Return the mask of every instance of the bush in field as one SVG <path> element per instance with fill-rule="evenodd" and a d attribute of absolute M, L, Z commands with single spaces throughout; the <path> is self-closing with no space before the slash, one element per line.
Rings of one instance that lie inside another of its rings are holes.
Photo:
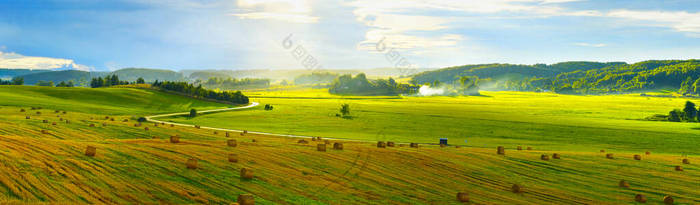
<path fill-rule="evenodd" d="M 684 115 L 683 111 L 682 111 L 678 109 L 675 109 L 669 113 L 669 117 L 668 120 L 674 122 L 679 122 L 681 121 L 681 117 Z"/>
<path fill-rule="evenodd" d="M 196 109 L 191 109 L 190 112 L 189 117 L 192 118 L 196 117 L 197 116 L 197 112 Z"/>
<path fill-rule="evenodd" d="M 143 122 L 147 121 L 145 117 L 140 117 L 136 120 L 139 122 Z"/>
<path fill-rule="evenodd" d="M 346 116 L 350 114 L 350 109 L 349 104 L 342 104 L 340 110 L 341 114 L 344 116 Z"/>
<path fill-rule="evenodd" d="M 270 104 L 266 104 L 264 109 L 267 110 L 273 110 L 274 107 L 271 105 Z"/>
<path fill-rule="evenodd" d="M 696 110 L 695 105 L 693 102 L 687 101 L 683 110 L 685 114 L 684 117 L 685 120 L 690 121 L 695 121 L 697 116 L 697 108 Z"/>

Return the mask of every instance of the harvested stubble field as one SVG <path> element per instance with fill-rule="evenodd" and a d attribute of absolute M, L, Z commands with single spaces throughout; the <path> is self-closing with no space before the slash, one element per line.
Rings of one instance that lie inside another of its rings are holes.
<path fill-rule="evenodd" d="M 677 203 L 700 204 L 700 167 L 694 163 L 700 161 L 700 157 L 688 156 L 690 164 L 683 164 L 680 154 L 652 153 L 641 160 L 632 159 L 634 154 L 645 154 L 637 151 L 572 151 L 544 148 L 529 144 L 521 144 L 533 150 L 516 150 L 516 146 L 505 145 L 505 155 L 496 155 L 496 147 L 442 147 L 423 144 L 418 148 L 411 148 L 401 140 L 396 147 L 376 148 L 376 142 L 343 141 L 343 150 L 327 149 L 326 153 L 317 151 L 317 144 L 325 142 L 307 140 L 307 144 L 298 143 L 299 139 L 236 133 L 227 138 L 224 132 L 214 134 L 213 130 L 164 126 L 154 127 L 152 123 L 144 123 L 139 127 L 134 127 L 135 120 L 122 121 L 137 114 L 121 114 L 84 111 L 78 107 L 60 109 L 68 112 L 57 117 L 50 104 L 42 104 L 44 113 L 40 115 L 20 111 L 24 106 L 0 106 L 0 202 L 160 203 L 203 203 L 220 204 L 234 202 L 239 194 L 252 194 L 257 204 L 457 204 L 456 193 L 467 192 L 471 202 L 479 204 L 609 204 L 632 203 L 636 194 L 644 194 L 650 203 L 661 203 L 665 195 L 673 196 Z M 254 170 L 253 180 L 240 179 L 241 168 Z M 561 159 L 540 160 L 542 154 L 560 153 Z M 186 162 L 192 158 L 197 159 L 197 169 L 187 169 Z M 85 156 L 86 146 L 95 146 L 95 157 Z M 523 193 L 511 193 L 512 184 L 521 185 Z M 630 188 L 619 188 L 619 180 L 629 181 Z M 238 162 L 228 162 L 228 154 L 237 154 Z M 180 135 L 180 143 L 171 143 L 169 136 Z M 228 139 L 236 139 L 237 147 L 227 146 Z M 605 159 L 605 153 L 615 152 L 615 159 Z M 676 165 L 682 165 L 685 171 L 674 171 Z M 54 126 L 43 121 L 59 122 Z M 114 117 L 115 121 L 107 120 L 105 116 Z M 165 112 L 159 109 L 149 113 Z M 76 89 L 76 95 L 83 91 Z"/>

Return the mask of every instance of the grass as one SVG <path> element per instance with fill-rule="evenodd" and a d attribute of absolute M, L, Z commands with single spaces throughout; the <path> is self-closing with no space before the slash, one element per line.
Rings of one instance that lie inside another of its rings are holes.
<path fill-rule="evenodd" d="M 612 141 L 586 140 L 598 143 L 611 143 L 594 149 L 543 138 L 528 139 L 519 129 L 527 130 L 526 123 L 546 129 L 566 124 L 557 120 L 536 120 L 543 115 L 554 117 L 569 116 L 574 123 L 588 118 L 605 121 L 588 125 L 600 129 L 607 123 L 630 121 L 628 127 L 638 126 L 637 121 L 613 114 L 589 113 L 591 108 L 581 108 L 574 112 L 557 112 L 545 105 L 560 97 L 572 100 L 559 103 L 586 104 L 585 97 L 536 95 L 527 93 L 488 93 L 489 97 L 459 98 L 407 98 L 403 99 L 367 98 L 346 99 L 314 93 L 314 98 L 257 98 L 262 104 L 275 102 L 275 111 L 245 110 L 199 116 L 193 120 L 212 118 L 222 114 L 234 114 L 229 119 L 243 124 L 246 118 L 250 121 L 284 116 L 275 112 L 288 113 L 287 119 L 299 119 L 288 125 L 296 125 L 299 133 L 308 131 L 309 117 L 320 120 L 311 124 L 323 132 L 369 139 L 379 135 L 398 142 L 401 136 L 411 141 L 432 141 L 432 137 L 396 135 L 393 130 L 406 125 L 419 126 L 441 133 L 450 133 L 435 126 L 446 121 L 413 124 L 412 118 L 395 118 L 399 116 L 422 116 L 426 119 L 442 119 L 429 115 L 446 116 L 459 120 L 455 129 L 476 130 L 477 125 L 510 127 L 513 139 L 485 136 L 479 142 L 486 147 L 472 146 L 459 148 L 424 145 L 417 149 L 408 146 L 380 149 L 374 143 L 343 141 L 344 150 L 316 151 L 316 141 L 303 145 L 297 143 L 298 139 L 249 134 L 242 136 L 236 133 L 227 138 L 223 132 L 214 135 L 212 130 L 163 126 L 154 127 L 152 123 L 145 123 L 140 127 L 133 127 L 134 121 L 121 122 L 141 111 L 153 112 L 184 111 L 174 107 L 155 110 L 148 106 L 112 100 L 82 102 L 84 106 L 65 106 L 68 113 L 59 117 L 72 121 L 68 125 L 47 108 L 78 101 L 75 96 L 84 96 L 81 92 L 120 96 L 115 93 L 132 91 L 126 88 L 88 89 L 73 89 L 71 97 L 42 100 L 33 96 L 47 96 L 55 91 L 50 88 L 19 88 L 28 90 L 9 94 L 0 89 L 3 103 L 16 103 L 24 106 L 5 105 L 0 107 L 0 197 L 0 203 L 15 202 L 151 204 L 158 203 L 188 204 L 193 203 L 226 204 L 235 201 L 238 194 L 254 194 L 257 204 L 456 204 L 456 192 L 468 192 L 474 204 L 615 204 L 632 203 L 636 193 L 645 194 L 651 204 L 660 204 L 664 195 L 672 195 L 679 204 L 697 204 L 700 200 L 699 164 L 683 165 L 685 172 L 672 171 L 675 165 L 681 165 L 681 157 L 677 152 L 653 150 L 650 156 Z M 323 128 L 333 124 L 323 120 L 341 120 L 329 115 L 337 111 L 338 102 L 348 102 L 358 112 L 352 120 L 334 121 L 338 123 L 366 123 L 370 129 L 379 120 L 392 120 L 378 127 L 387 127 L 381 135 L 344 128 L 355 124 Z M 494 120 L 483 120 L 509 113 L 495 108 L 504 106 L 504 100 L 510 107 L 521 106 L 522 113 L 500 125 Z M 140 100 L 175 99 L 186 107 L 188 99 L 151 91 Z M 662 110 L 663 100 L 654 98 L 637 106 Z M 683 133 L 689 124 L 668 122 L 670 133 Z M 242 180 L 239 176 L 240 168 L 251 168 L 255 173 L 254 180 Z M 615 147 L 616 160 L 605 159 L 600 147 Z M 134 106 L 112 115 L 116 121 L 105 120 L 101 110 L 113 112 L 124 106 Z M 561 153 L 562 160 L 540 161 L 540 155 Z M 258 120 L 260 131 L 274 132 L 275 126 Z M 185 165 L 188 158 L 197 158 L 199 169 L 187 169 Z M 513 183 L 523 185 L 524 194 L 513 194 L 509 190 Z M 571 128 L 577 133 L 586 127 L 580 124 L 551 132 L 565 133 Z M 30 112 L 26 104 L 44 107 L 41 116 Z M 93 157 L 84 156 L 87 145 L 97 147 L 97 154 Z M 635 98 L 631 96 L 607 96 L 610 100 L 625 102 Z M 498 155 L 494 143 L 506 146 L 506 156 Z M 619 188 L 617 184 L 623 178 L 631 183 L 630 189 Z M 514 144 L 534 147 L 532 151 L 516 151 Z M 176 134 L 182 137 L 179 144 L 170 143 L 168 137 Z M 239 163 L 228 163 L 228 154 L 238 154 Z M 227 147 L 227 139 L 237 139 L 238 147 Z M 493 112 L 486 115 L 475 115 L 477 108 Z M 694 163 L 700 162 L 700 157 L 691 155 L 689 159 Z M 633 160 L 633 154 L 642 154 L 642 161 Z M 598 102 L 601 108 L 616 103 Z M 640 109 L 629 105 L 619 105 L 629 110 Z M 443 109 L 458 109 L 453 112 L 434 112 Z M 192 102 L 191 105 L 212 105 L 204 102 Z M 469 123 L 470 119 L 492 123 Z M 60 122 L 55 126 L 41 121 Z M 41 134 L 39 130 L 48 130 L 50 134 Z M 620 108 L 607 108 L 618 113 Z M 489 133 L 484 127 L 478 132 Z M 495 133 L 507 132 L 494 128 Z M 29 112 L 18 112 L 23 107 Z M 535 100 L 524 105 L 522 101 Z"/>
<path fill-rule="evenodd" d="M 261 107 L 255 110 L 242 112 L 228 112 L 205 115 L 191 119 L 179 117 L 165 118 L 170 121 L 208 126 L 278 133 L 366 140 L 432 143 L 438 143 L 438 138 L 447 137 L 452 144 L 480 147 L 531 145 L 541 149 L 560 150 L 596 151 L 601 149 L 631 151 L 650 151 L 677 154 L 700 154 L 696 146 L 700 141 L 700 124 L 641 120 L 655 114 L 664 114 L 674 108 L 682 107 L 687 99 L 675 98 L 643 97 L 633 95 L 577 96 L 542 93 L 502 92 L 482 92 L 483 96 L 471 97 L 405 97 L 401 98 L 385 97 L 341 97 L 329 95 L 320 90 L 300 90 L 251 93 L 252 101 L 274 105 L 274 110 L 266 111 Z M 342 103 L 350 103 L 352 119 L 335 117 Z"/>

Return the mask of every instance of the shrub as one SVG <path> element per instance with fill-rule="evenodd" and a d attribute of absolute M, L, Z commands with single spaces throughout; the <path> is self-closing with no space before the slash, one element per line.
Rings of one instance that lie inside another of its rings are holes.
<path fill-rule="evenodd" d="M 147 121 L 145 117 L 140 117 L 136 120 L 139 122 L 146 122 Z"/>

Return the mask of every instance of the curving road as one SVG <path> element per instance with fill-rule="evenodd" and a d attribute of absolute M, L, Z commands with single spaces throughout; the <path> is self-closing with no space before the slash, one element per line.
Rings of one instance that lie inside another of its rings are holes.
<path fill-rule="evenodd" d="M 195 127 L 195 125 L 186 124 L 170 122 L 163 121 L 152 119 L 154 118 L 175 116 L 184 115 L 189 115 L 189 112 L 181 112 L 179 113 L 175 113 L 147 116 L 145 118 L 148 122 L 161 123 L 187 127 Z M 196 112 L 199 113 L 203 113 L 222 112 L 226 111 L 239 110 L 251 108 L 259 105 L 258 101 L 250 103 L 252 104 L 241 107 L 228 108 L 209 110 L 201 111 Z M 307 136 L 286 134 L 282 134 L 270 133 L 251 131 L 247 131 L 248 133 L 275 136 L 285 137 L 306 138 L 311 138 L 314 136 Z M 233 132 L 237 132 L 241 133 L 245 131 L 241 130 L 230 129 L 210 127 L 200 126 L 201 129 L 206 129 L 222 131 Z M 360 141 L 365 142 L 361 140 L 334 138 L 322 137 L 325 139 L 332 139 L 350 141 Z"/>

